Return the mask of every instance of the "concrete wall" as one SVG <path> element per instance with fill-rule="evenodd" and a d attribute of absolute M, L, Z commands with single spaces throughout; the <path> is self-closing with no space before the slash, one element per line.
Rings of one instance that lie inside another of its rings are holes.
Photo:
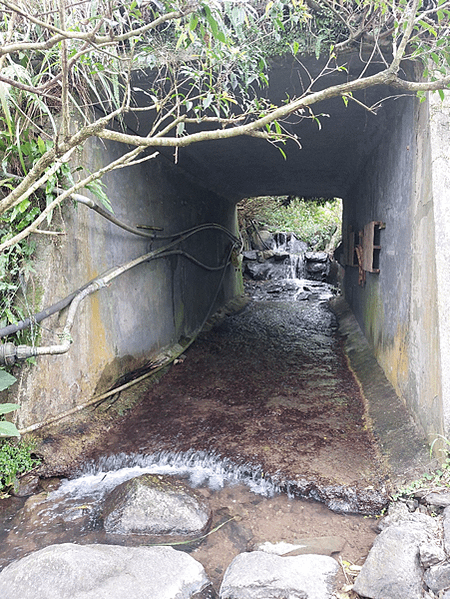
<path fill-rule="evenodd" d="M 450 439 L 450 312 L 449 308 L 450 288 L 449 266 L 450 262 L 450 121 L 450 100 L 447 93 L 444 102 L 440 101 L 439 97 L 436 93 L 430 97 L 430 113 L 429 128 L 431 155 L 430 160 L 431 181 L 435 227 L 436 284 L 437 294 L 437 303 L 439 315 L 439 349 L 441 364 L 442 421 L 445 436 Z"/>
<path fill-rule="evenodd" d="M 162 349 L 193 333 L 199 326 L 210 308 L 220 282 L 221 272 L 208 272 L 179 255 L 142 264 L 113 281 L 110 286 L 88 297 L 81 305 L 72 331 L 73 345 L 66 355 L 38 357 L 36 365 L 24 368 L 19 377 L 19 385 L 14 386 L 21 409 L 18 413 L 18 427 L 26 427 L 72 408 L 113 384 L 119 375 L 143 364 Z M 53 238 L 39 236 L 36 269 L 28 282 L 28 296 L 37 298 L 42 307 L 48 306 L 110 268 L 126 262 L 168 242 L 147 240 L 128 233 L 110 223 L 84 206 L 68 204 L 55 216 L 66 235 Z M 236 212 L 233 204 L 197 185 L 167 159 L 160 156 L 150 161 L 106 175 L 107 191 L 117 217 L 131 224 L 164 226 L 164 233 L 174 233 L 202 223 L 218 223 L 236 233 Z M 223 261 L 229 241 L 222 233 L 215 231 L 200 233 L 183 243 L 182 248 L 209 265 L 217 265 Z M 117 157 L 122 148 L 97 142 L 89 145 L 80 159 L 81 163 L 88 164 L 91 171 Z M 216 308 L 241 291 L 241 277 L 237 269 L 230 265 L 215 302 Z M 66 312 L 43 321 L 38 345 L 58 343 L 57 334 L 64 325 L 66 316 Z"/>
<path fill-rule="evenodd" d="M 418 423 L 432 441 L 438 433 L 445 433 L 443 414 L 446 400 L 442 393 L 441 380 L 441 345 L 439 335 L 440 312 L 436 265 L 437 249 L 435 233 L 436 190 L 433 179 L 432 156 L 435 148 L 430 137 L 428 102 L 420 103 L 414 97 L 398 99 L 390 105 L 390 114 L 381 144 L 372 154 L 344 203 L 344 232 L 349 223 L 357 231 L 373 220 L 386 222 L 386 229 L 381 231 L 380 274 L 367 273 L 365 286 L 358 285 L 358 269 L 347 265 L 345 276 L 345 294 L 366 336 L 374 348 L 377 359 L 392 384 Z"/>

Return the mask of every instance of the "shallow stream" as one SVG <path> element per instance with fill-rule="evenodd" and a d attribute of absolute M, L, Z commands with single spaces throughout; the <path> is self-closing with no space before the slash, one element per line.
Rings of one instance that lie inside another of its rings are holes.
<path fill-rule="evenodd" d="M 365 424 L 363 403 L 357 383 L 349 369 L 336 326 L 336 319 L 327 302 L 333 292 L 327 284 L 297 280 L 249 284 L 254 300 L 240 313 L 227 317 L 222 324 L 200 338 L 159 382 L 141 392 L 140 403 L 122 416 L 111 418 L 97 443 L 89 445 L 85 440 L 90 421 L 81 424 L 67 423 L 57 434 L 50 428 L 40 440 L 46 454 L 45 475 L 65 473 L 69 478 L 41 480 L 41 492 L 26 499 L 12 498 L 0 503 L 0 567 L 33 551 L 54 543 L 73 542 L 77 543 L 152 544 L 159 540 L 134 536 L 125 538 L 106 534 L 102 527 L 101 506 L 104 495 L 123 480 L 148 472 L 178 475 L 186 480 L 207 498 L 213 510 L 212 532 L 199 542 L 176 546 L 201 561 L 217 590 L 224 572 L 235 555 L 267 543 L 288 543 L 286 552 L 320 552 L 358 564 L 364 560 L 376 535 L 374 514 L 378 513 L 386 500 L 383 475 L 372 440 Z M 69 455 L 77 441 L 80 448 L 74 462 L 63 469 L 52 463 L 52 455 Z"/>
<path fill-rule="evenodd" d="M 270 544 L 285 543 L 285 553 L 323 553 L 355 563 L 362 563 L 375 537 L 375 519 L 354 515 L 341 515 L 332 512 L 321 503 L 299 499 L 280 492 L 258 472 L 253 472 L 205 454 L 192 452 L 187 454 L 162 453 L 151 456 L 117 454 L 95 464 L 84 465 L 84 472 L 72 479 L 42 481 L 47 490 L 23 500 L 12 498 L 4 503 L 0 517 L 2 533 L 0 537 L 0 568 L 36 550 L 54 543 L 74 542 L 80 544 L 100 543 L 130 545 L 154 544 L 160 542 L 157 538 L 133 535 L 125 537 L 105 533 L 102 527 L 101 507 L 104 496 L 121 482 L 148 472 L 173 475 L 182 478 L 205 497 L 213 510 L 212 532 L 201 540 L 175 546 L 181 550 L 188 551 L 203 564 L 217 591 L 226 568 L 237 554 L 253 549 L 264 543 L 267 550 L 273 550 Z"/>

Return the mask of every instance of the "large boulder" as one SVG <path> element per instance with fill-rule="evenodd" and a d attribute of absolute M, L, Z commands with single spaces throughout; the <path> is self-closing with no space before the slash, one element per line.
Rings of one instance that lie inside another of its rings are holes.
<path fill-rule="evenodd" d="M 90 545 L 62 544 L 49 546 L 7 566 L 0 574 L 0 598 L 6 599 L 189 599 L 197 593 L 206 592 L 210 583 L 201 564 L 187 554 L 168 547 L 126 547 L 106 545 Z"/>
<path fill-rule="evenodd" d="M 360 595 L 369 599 L 423 599 L 423 576 L 424 570 L 419 561 L 420 551 L 420 546 L 428 542 L 428 537 L 426 529 L 421 522 L 405 522 L 390 526 L 381 532 L 375 540 L 374 544 L 353 586 L 353 590 Z"/>
<path fill-rule="evenodd" d="M 247 553 L 241 553 L 232 562 L 225 573 L 219 595 L 221 599 L 260 599 L 277 598 L 308 599 L 331 599 L 336 588 L 336 583 L 335 579 L 339 569 L 337 561 L 330 557 L 322 555 L 302 555 L 291 557 L 283 557 L 258 551 Z"/>
<path fill-rule="evenodd" d="M 120 534 L 173 535 L 197 536 L 203 534 L 207 530 L 212 516 L 211 511 L 204 498 L 181 481 L 169 476 L 150 474 L 146 474 L 126 481 L 115 488 L 105 499 L 102 514 L 106 532 Z"/>

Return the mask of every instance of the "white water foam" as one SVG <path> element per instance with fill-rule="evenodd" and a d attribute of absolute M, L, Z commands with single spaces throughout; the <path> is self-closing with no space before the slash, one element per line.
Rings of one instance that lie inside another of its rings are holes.
<path fill-rule="evenodd" d="M 246 484 L 253 493 L 269 497 L 273 496 L 278 489 L 273 482 L 265 478 L 262 471 L 253 469 L 248 466 L 237 466 L 225 459 L 203 452 L 184 452 L 180 453 L 166 452 L 161 452 L 156 454 L 147 455 L 139 454 L 119 454 L 102 459 L 97 462 L 85 465 L 79 476 L 70 480 L 64 480 L 58 489 L 52 493 L 52 497 L 70 496 L 71 499 L 85 499 L 98 500 L 118 485 L 130 479 L 148 473 L 188 477 L 190 485 L 194 487 L 207 486 L 216 491 L 227 484 L 240 483 Z"/>

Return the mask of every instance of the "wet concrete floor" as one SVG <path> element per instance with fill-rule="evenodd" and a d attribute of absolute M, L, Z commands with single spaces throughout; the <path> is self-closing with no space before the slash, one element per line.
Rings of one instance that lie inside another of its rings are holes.
<path fill-rule="evenodd" d="M 260 470 L 283 490 L 288 490 L 295 495 L 319 499 L 335 511 L 346 513 L 378 513 L 386 502 L 385 477 L 370 431 L 365 423 L 363 399 L 357 382 L 348 365 L 334 315 L 327 302 L 320 299 L 320 293 L 314 293 L 312 300 L 266 299 L 251 302 L 240 313 L 229 316 L 219 325 L 199 339 L 157 384 L 147 390 L 134 410 L 111 426 L 99 446 L 84 456 L 94 459 L 113 453 L 150 453 L 163 450 L 179 451 L 202 450 Z"/>

